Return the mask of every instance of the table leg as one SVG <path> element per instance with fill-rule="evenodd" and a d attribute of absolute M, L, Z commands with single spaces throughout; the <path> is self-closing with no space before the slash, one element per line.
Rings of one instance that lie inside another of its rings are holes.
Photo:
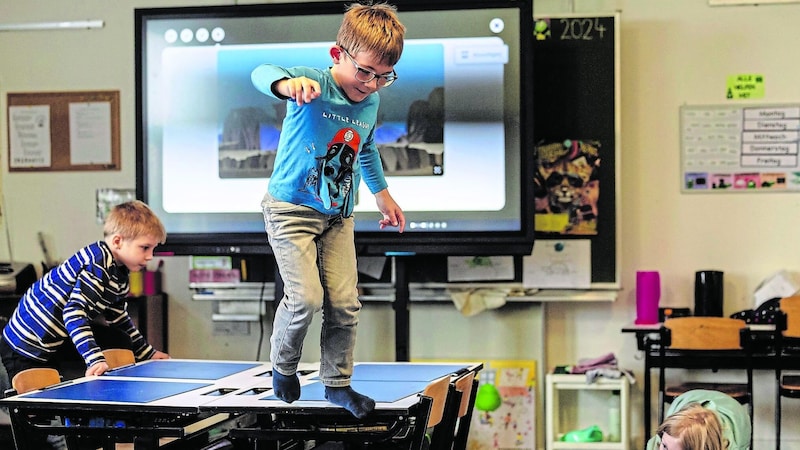
<path fill-rule="evenodd" d="M 644 382 L 643 393 L 643 406 L 644 412 L 643 416 L 644 424 L 644 441 L 646 442 L 651 436 L 651 380 L 649 356 L 645 354 Z"/>

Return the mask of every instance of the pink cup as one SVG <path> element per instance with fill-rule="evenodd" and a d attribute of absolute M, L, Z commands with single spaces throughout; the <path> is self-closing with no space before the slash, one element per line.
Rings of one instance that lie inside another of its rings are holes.
<path fill-rule="evenodd" d="M 658 317 L 659 303 L 661 291 L 659 271 L 637 271 L 636 286 L 636 299 L 637 317 L 634 324 L 654 324 L 658 323 Z"/>

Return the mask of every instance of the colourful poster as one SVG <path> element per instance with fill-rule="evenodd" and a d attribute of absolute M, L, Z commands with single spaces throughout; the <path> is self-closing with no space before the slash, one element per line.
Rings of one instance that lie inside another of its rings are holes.
<path fill-rule="evenodd" d="M 503 449 L 536 450 L 536 444 L 536 394 L 536 361 L 490 361 L 479 373 L 479 384 L 494 384 L 501 397 L 501 405 L 493 411 L 482 411 L 474 409 L 468 443 L 468 450 L 498 450 Z"/>
<path fill-rule="evenodd" d="M 600 143 L 596 141 L 570 139 L 560 142 L 541 143 L 536 149 L 538 167 L 535 177 L 535 228 L 537 232 L 554 233 L 565 235 L 597 235 L 598 210 L 600 157 Z"/>

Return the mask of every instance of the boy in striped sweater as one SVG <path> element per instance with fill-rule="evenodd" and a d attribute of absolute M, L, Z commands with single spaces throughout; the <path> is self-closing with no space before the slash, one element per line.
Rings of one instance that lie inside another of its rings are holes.
<path fill-rule="evenodd" d="M 102 316 L 110 326 L 115 327 L 129 336 L 137 360 L 170 358 L 167 354 L 152 348 L 136 328 L 127 312 L 126 297 L 129 291 L 129 272 L 144 270 L 153 257 L 154 248 L 167 239 L 163 224 L 147 205 L 140 201 L 132 201 L 115 206 L 106 218 L 104 225 L 104 238 L 81 249 L 67 260 L 47 273 L 30 287 L 22 298 L 0 337 L 0 356 L 10 379 L 23 370 L 34 367 L 52 367 L 59 370 L 54 354 L 64 345 L 74 345 L 86 364 L 86 375 L 100 375 L 108 370 L 108 366 L 96 341 L 91 326 L 94 319 Z"/>

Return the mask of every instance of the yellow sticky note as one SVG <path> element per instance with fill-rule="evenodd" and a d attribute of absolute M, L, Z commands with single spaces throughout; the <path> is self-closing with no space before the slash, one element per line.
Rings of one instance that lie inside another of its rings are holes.
<path fill-rule="evenodd" d="M 732 75 L 727 77 L 726 92 L 726 98 L 731 99 L 752 99 L 763 98 L 765 90 L 764 83 L 764 76 L 759 74 L 741 74 L 737 75 Z"/>

